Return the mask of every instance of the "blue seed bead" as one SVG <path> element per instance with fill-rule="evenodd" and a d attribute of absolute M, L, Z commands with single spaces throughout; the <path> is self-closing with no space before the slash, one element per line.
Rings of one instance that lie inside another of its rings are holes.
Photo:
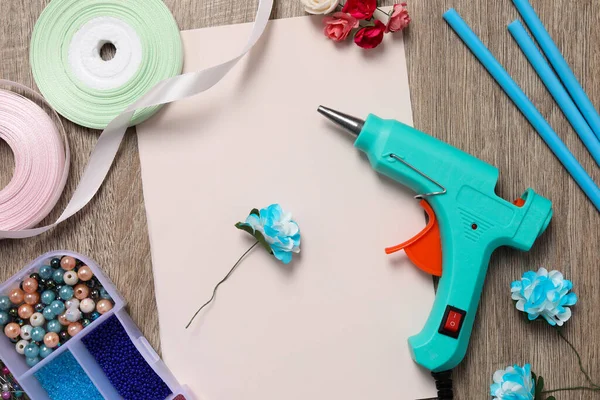
<path fill-rule="evenodd" d="M 39 327 L 35 327 L 32 329 L 31 336 L 32 340 L 38 342 L 42 342 L 46 333 L 46 332 L 43 327 L 37 326 Z"/>
<path fill-rule="evenodd" d="M 53 332 L 58 333 L 62 330 L 62 326 L 58 320 L 54 319 L 49 321 L 48 320 L 47 327 L 48 332 Z"/>
<path fill-rule="evenodd" d="M 53 269 L 48 265 L 45 265 L 41 267 L 38 273 L 39 273 L 40 277 L 44 279 L 50 279 L 53 273 Z"/>
<path fill-rule="evenodd" d="M 46 305 L 50 304 L 56 299 L 56 295 L 53 291 L 49 290 L 47 290 L 42 293 L 41 298 L 42 303 L 46 304 Z"/>
<path fill-rule="evenodd" d="M 25 348 L 24 353 L 27 358 L 34 358 L 38 356 L 39 355 L 40 347 L 33 343 L 29 343 Z"/>
<path fill-rule="evenodd" d="M 61 288 L 59 293 L 59 297 L 64 300 L 70 300 L 72 297 L 73 299 L 74 292 L 73 288 L 70 286 L 66 285 Z"/>
<path fill-rule="evenodd" d="M 8 296 L 0 296 L 0 310 L 5 311 L 9 310 L 12 306 L 11 302 Z"/>
<path fill-rule="evenodd" d="M 94 321 L 100 317 L 100 313 L 96 311 L 92 313 L 91 316 L 92 321 Z"/>
<path fill-rule="evenodd" d="M 61 267 L 53 272 L 52 278 L 57 284 L 61 284 L 65 282 L 64 281 L 63 277 L 65 272 Z"/>
<path fill-rule="evenodd" d="M 42 358 L 45 358 L 50 355 L 53 351 L 53 349 L 48 347 L 45 345 L 41 345 L 40 348 L 39 356 Z"/>
<path fill-rule="evenodd" d="M 24 392 L 19 390 L 18 390 L 14 392 L 15 397 L 19 398 L 23 397 Z"/>
<path fill-rule="evenodd" d="M 11 319 L 6 311 L 0 311 L 0 325 L 5 325 L 10 322 L 10 318 Z"/>
<path fill-rule="evenodd" d="M 112 300 L 111 296 L 110 295 L 103 286 L 99 289 L 100 297 L 104 299 Z"/>
<path fill-rule="evenodd" d="M 47 308 L 51 309 L 54 313 L 56 315 L 60 315 L 65 310 L 65 306 L 63 302 L 59 300 L 54 300 Z"/>
<path fill-rule="evenodd" d="M 51 307 L 47 307 L 43 310 L 42 314 L 46 320 L 46 321 L 53 320 L 55 317 L 56 319 L 56 314 L 54 312 Z"/>
<path fill-rule="evenodd" d="M 27 357 L 26 359 L 26 363 L 29 367 L 33 367 L 34 366 L 40 362 L 40 358 L 36 356 L 37 357 Z"/>

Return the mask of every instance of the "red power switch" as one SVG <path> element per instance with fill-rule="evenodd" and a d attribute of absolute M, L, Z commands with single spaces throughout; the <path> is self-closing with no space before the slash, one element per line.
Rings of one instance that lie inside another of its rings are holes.
<path fill-rule="evenodd" d="M 451 306 L 447 306 L 442 322 L 439 329 L 439 333 L 443 334 L 450 337 L 458 338 L 460 331 L 466 312 L 463 310 Z"/>

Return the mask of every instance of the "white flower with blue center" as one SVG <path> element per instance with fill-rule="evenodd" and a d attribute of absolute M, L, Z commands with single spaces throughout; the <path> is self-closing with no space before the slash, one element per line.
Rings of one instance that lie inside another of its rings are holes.
<path fill-rule="evenodd" d="M 512 282 L 511 287 L 512 299 L 517 301 L 516 308 L 528 314 L 529 320 L 534 320 L 541 315 L 552 326 L 556 325 L 561 326 L 571 317 L 571 311 L 569 307 L 575 305 L 578 299 L 575 293 L 569 293 L 573 286 L 571 281 L 564 279 L 563 274 L 555 270 L 549 272 L 544 268 L 540 268 L 537 272 L 529 271 L 524 273 L 521 280 Z"/>
<path fill-rule="evenodd" d="M 237 227 L 253 235 L 268 251 L 285 264 L 288 264 L 292 259 L 292 253 L 299 253 L 301 237 L 299 226 L 292 218 L 292 214 L 288 212 L 284 212 L 279 204 L 273 204 L 260 210 L 254 209 L 247 218 L 245 222 L 236 224 Z"/>
<path fill-rule="evenodd" d="M 535 383 L 531 371 L 530 365 L 526 364 L 522 367 L 516 365 L 510 366 L 503 370 L 498 370 L 494 373 L 493 378 L 494 383 L 490 387 L 490 393 L 493 397 L 493 400 L 534 400 L 535 390 Z"/>

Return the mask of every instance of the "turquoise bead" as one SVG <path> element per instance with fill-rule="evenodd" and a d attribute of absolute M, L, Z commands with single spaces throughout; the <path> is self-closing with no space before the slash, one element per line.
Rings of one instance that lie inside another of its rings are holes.
<path fill-rule="evenodd" d="M 56 314 L 54 312 L 51 307 L 47 307 L 43 310 L 42 314 L 46 320 L 46 321 L 53 320 L 55 317 L 56 319 Z"/>
<path fill-rule="evenodd" d="M 25 348 L 24 353 L 27 358 L 34 358 L 38 356 L 40 350 L 39 346 L 34 343 L 29 343 Z"/>
<path fill-rule="evenodd" d="M 0 311 L 0 325 L 6 325 L 9 321 L 10 323 L 10 318 L 7 312 L 5 311 Z"/>
<path fill-rule="evenodd" d="M 58 320 L 54 319 L 49 321 L 48 320 L 47 327 L 48 332 L 53 332 L 58 333 L 62 330 L 62 326 Z"/>
<path fill-rule="evenodd" d="M 112 300 L 111 296 L 110 295 L 103 286 L 99 289 L 100 297 L 104 299 Z"/>
<path fill-rule="evenodd" d="M 101 314 L 98 312 L 96 311 L 91 314 L 92 321 L 94 321 L 99 318 Z"/>
<path fill-rule="evenodd" d="M 52 278 L 57 284 L 61 284 L 64 283 L 64 279 L 63 278 L 65 272 L 66 271 L 61 268 L 57 269 L 53 272 Z"/>
<path fill-rule="evenodd" d="M 23 396 L 24 392 L 22 391 L 15 391 L 14 393 L 15 397 L 20 398 Z"/>
<path fill-rule="evenodd" d="M 39 355 L 41 358 L 45 358 L 50 355 L 53 351 L 53 349 L 48 347 L 45 345 L 41 345 L 40 347 L 40 351 Z"/>
<path fill-rule="evenodd" d="M 10 300 L 8 296 L 0 296 L 0 310 L 6 311 L 10 309 L 12 305 Z"/>
<path fill-rule="evenodd" d="M 55 300 L 46 308 L 50 308 L 53 311 L 55 315 L 60 315 L 65 310 L 65 306 L 63 302 L 59 300 Z"/>
<path fill-rule="evenodd" d="M 59 297 L 64 300 L 70 300 L 72 297 L 73 299 L 74 292 L 73 288 L 70 286 L 66 285 L 61 288 L 59 292 Z"/>
<path fill-rule="evenodd" d="M 41 278 L 46 279 L 52 278 L 51 277 L 53 273 L 53 269 L 48 265 L 43 265 L 38 272 Z"/>
<path fill-rule="evenodd" d="M 36 356 L 37 357 L 27 357 L 26 360 L 26 364 L 30 367 L 32 367 L 36 365 L 40 362 L 40 358 Z"/>
<path fill-rule="evenodd" d="M 31 332 L 31 336 L 32 340 L 38 342 L 42 342 L 46 333 L 46 332 L 43 327 L 37 326 L 39 327 L 34 327 Z"/>
<path fill-rule="evenodd" d="M 46 305 L 50 304 L 56 299 L 56 295 L 53 291 L 49 290 L 47 290 L 42 293 L 41 298 L 42 303 L 46 304 Z"/>

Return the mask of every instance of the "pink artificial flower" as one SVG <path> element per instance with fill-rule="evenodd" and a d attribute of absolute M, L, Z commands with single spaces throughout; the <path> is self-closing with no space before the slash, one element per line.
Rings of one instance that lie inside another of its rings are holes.
<path fill-rule="evenodd" d="M 411 21 L 411 19 L 406 8 L 407 3 L 402 3 L 398 4 L 394 4 L 393 8 L 393 12 L 390 18 L 386 29 L 386 33 L 400 31 L 404 29 L 408 26 Z"/>
<path fill-rule="evenodd" d="M 337 42 L 345 40 L 353 29 L 358 27 L 359 23 L 357 19 L 346 13 L 342 12 L 336 12 L 331 16 L 323 17 L 324 30 L 324 34 L 330 39 Z"/>
<path fill-rule="evenodd" d="M 382 42 L 384 34 L 386 27 L 381 21 L 375 19 L 374 26 L 369 26 L 359 29 L 354 38 L 355 43 L 360 47 L 366 49 L 371 49 L 376 47 Z"/>
<path fill-rule="evenodd" d="M 371 18 L 377 7 L 377 0 L 347 0 L 344 5 L 342 11 L 348 13 L 354 17 L 360 20 L 366 20 Z"/>

